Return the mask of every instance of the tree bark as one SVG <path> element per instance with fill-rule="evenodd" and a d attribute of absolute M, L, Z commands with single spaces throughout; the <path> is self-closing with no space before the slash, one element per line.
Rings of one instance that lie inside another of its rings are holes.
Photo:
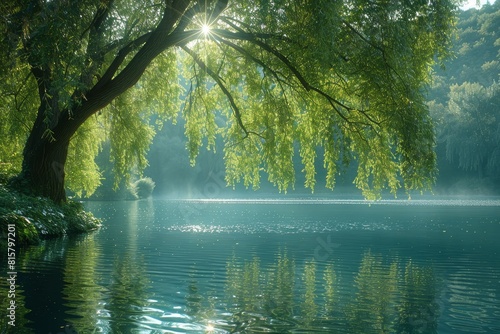
<path fill-rule="evenodd" d="M 64 185 L 65 176 L 64 167 L 67 158 L 70 136 L 58 136 L 54 128 L 47 126 L 45 119 L 48 106 L 46 103 L 41 102 L 37 116 L 23 150 L 23 160 L 21 173 L 11 181 L 11 186 L 22 192 L 33 195 L 47 197 L 58 203 L 66 201 L 66 197 Z M 49 128 L 53 130 L 53 136 L 48 133 Z"/>
<path fill-rule="evenodd" d="M 23 190 L 39 196 L 47 197 L 58 203 L 66 201 L 66 196 L 64 184 L 65 178 L 65 172 L 64 168 L 68 153 L 69 141 L 50 141 L 42 138 L 38 143 L 26 145 L 24 153 L 23 169 L 19 176 L 17 185 Z"/>

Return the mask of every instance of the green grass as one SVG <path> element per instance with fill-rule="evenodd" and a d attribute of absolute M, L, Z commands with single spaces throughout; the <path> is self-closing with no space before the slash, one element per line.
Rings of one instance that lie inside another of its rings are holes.
<path fill-rule="evenodd" d="M 16 246 L 23 246 L 37 244 L 41 239 L 45 239 L 64 236 L 65 235 L 82 233 L 97 229 L 101 226 L 101 221 L 88 212 L 84 211 L 82 203 L 71 201 L 61 204 L 57 204 L 47 198 L 31 196 L 20 193 L 8 187 L 0 181 L 0 233 L 1 239 L 6 239 L 9 224 L 15 224 L 16 228 Z"/>

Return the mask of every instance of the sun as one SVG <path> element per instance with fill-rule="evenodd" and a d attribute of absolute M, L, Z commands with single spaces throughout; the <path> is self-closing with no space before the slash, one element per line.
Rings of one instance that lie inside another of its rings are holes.
<path fill-rule="evenodd" d="M 211 29 L 209 25 L 207 24 L 202 24 L 201 29 L 202 34 L 205 36 L 209 35 L 211 31 Z"/>

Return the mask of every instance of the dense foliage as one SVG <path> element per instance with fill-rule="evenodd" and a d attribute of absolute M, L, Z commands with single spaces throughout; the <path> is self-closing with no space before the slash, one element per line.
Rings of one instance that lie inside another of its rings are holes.
<path fill-rule="evenodd" d="M 422 92 L 433 61 L 447 55 L 454 18 L 455 4 L 452 0 L 401 2 L 355 0 L 345 1 L 198 1 L 177 0 L 136 2 L 132 1 L 61 0 L 57 1 L 7 1 L 2 4 L 1 76 L 0 134 L 5 140 L 0 151 L 1 168 L 19 171 L 18 183 L 54 200 L 64 200 L 63 183 L 79 194 L 91 194 L 100 183 L 100 171 L 94 160 L 105 139 L 109 138 L 117 185 L 133 171 L 139 174 L 147 166 L 146 155 L 157 126 L 181 113 L 184 119 L 190 158 L 194 161 L 202 145 L 213 149 L 217 135 L 223 139 L 227 183 L 258 187 L 262 171 L 266 172 L 270 181 L 283 192 L 294 186 L 295 172 L 292 160 L 297 144 L 308 187 L 314 188 L 318 147 L 322 147 L 327 186 L 333 188 L 341 166 L 356 160 L 357 170 L 356 184 L 367 197 L 375 198 L 385 186 L 393 192 L 402 187 L 408 190 L 430 188 L 436 175 L 433 128 Z"/>
<path fill-rule="evenodd" d="M 500 4 L 498 1 L 492 4 L 485 5 L 479 10 L 474 9 L 459 13 L 457 36 L 453 43 L 454 58 L 446 62 L 446 70 L 436 70 L 433 85 L 429 95 L 431 100 L 430 105 L 432 113 L 437 125 L 437 134 L 439 143 L 438 152 L 442 152 L 443 157 L 456 167 L 476 174 L 474 183 L 484 179 L 491 184 L 500 180 L 494 180 L 500 173 L 500 34 Z M 454 171 L 447 169 L 443 178 L 449 178 Z"/>

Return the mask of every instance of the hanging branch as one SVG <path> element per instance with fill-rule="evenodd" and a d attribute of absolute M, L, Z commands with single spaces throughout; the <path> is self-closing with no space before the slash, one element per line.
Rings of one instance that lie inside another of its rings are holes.
<path fill-rule="evenodd" d="M 238 30 L 238 32 L 230 32 L 226 30 L 213 29 L 214 38 L 230 46 L 244 55 L 249 57 L 258 64 L 266 68 L 278 78 L 275 74 L 276 72 L 271 69 L 261 61 L 251 55 L 242 48 L 234 44 L 227 41 L 226 39 L 235 39 L 248 41 L 258 46 L 262 49 L 278 58 L 292 73 L 306 91 L 314 91 L 327 99 L 327 100 L 332 106 L 335 112 L 343 119 L 350 124 L 355 123 L 347 118 L 340 110 L 338 106 L 348 111 L 357 111 L 364 115 L 372 124 L 380 125 L 380 123 L 367 114 L 366 111 L 358 110 L 348 106 L 317 87 L 311 85 L 298 69 L 294 66 L 288 58 L 280 52 L 261 40 L 262 39 L 267 39 L 276 37 L 275 35 L 267 34 L 256 34 L 246 32 L 232 23 L 228 23 L 234 28 Z"/>
<path fill-rule="evenodd" d="M 224 84 L 222 78 L 218 75 L 201 60 L 199 56 L 189 48 L 185 45 L 180 47 L 188 54 L 189 54 L 202 70 L 206 71 L 206 72 L 217 84 L 227 98 L 232 108 L 238 124 L 245 134 L 245 138 L 252 134 L 262 137 L 261 135 L 253 131 L 249 131 L 245 126 L 242 121 L 241 112 L 235 101 L 233 96 Z"/>

